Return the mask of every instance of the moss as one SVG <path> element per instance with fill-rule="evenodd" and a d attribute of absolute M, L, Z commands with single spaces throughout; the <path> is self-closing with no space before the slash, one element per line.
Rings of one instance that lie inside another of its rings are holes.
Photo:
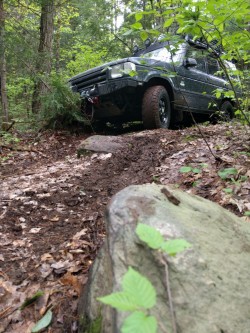
<path fill-rule="evenodd" d="M 82 317 L 80 317 L 79 324 L 80 324 L 80 328 L 79 332 L 82 333 L 101 333 L 102 321 L 102 319 L 101 314 L 100 316 L 95 319 L 96 320 L 90 321 L 89 319 Z"/>
<path fill-rule="evenodd" d="M 87 150 L 84 148 L 79 148 L 77 151 L 77 158 L 81 158 L 79 157 L 84 156 L 92 154 L 92 152 Z"/>
<path fill-rule="evenodd" d="M 197 139 L 197 136 L 187 135 L 181 140 L 184 142 L 188 142 L 193 141 Z"/>

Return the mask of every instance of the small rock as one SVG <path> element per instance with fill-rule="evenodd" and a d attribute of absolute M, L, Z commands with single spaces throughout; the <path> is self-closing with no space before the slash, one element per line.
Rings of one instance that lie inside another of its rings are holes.
<path fill-rule="evenodd" d="M 103 153 L 113 153 L 121 150 L 127 147 L 128 145 L 123 138 L 114 136 L 107 136 L 95 135 L 88 138 L 82 142 L 79 146 L 77 150 L 77 153 L 78 157 L 79 157 L 84 154 L 88 151 L 91 151 Z"/>

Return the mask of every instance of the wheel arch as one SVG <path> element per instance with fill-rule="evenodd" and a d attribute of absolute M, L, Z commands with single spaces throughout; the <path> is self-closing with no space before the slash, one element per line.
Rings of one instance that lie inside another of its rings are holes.
<path fill-rule="evenodd" d="M 162 78 L 154 77 L 148 81 L 148 82 L 144 84 L 143 88 L 144 92 L 150 87 L 159 85 L 164 86 L 167 91 L 169 95 L 170 101 L 173 102 L 174 100 L 174 94 L 173 89 L 170 82 L 167 80 Z"/>
<path fill-rule="evenodd" d="M 221 104 L 220 102 L 219 109 L 223 111 L 225 110 L 222 110 L 224 104 L 228 102 L 229 103 L 231 103 L 229 104 L 228 105 L 232 104 L 231 105 L 231 108 L 226 111 L 229 111 L 230 113 L 230 118 L 232 119 L 234 116 L 234 114 L 236 106 L 236 102 L 229 98 L 224 98 L 223 100 L 222 98 Z"/>
<path fill-rule="evenodd" d="M 223 104 L 223 103 L 227 101 L 231 103 L 233 107 L 236 107 L 237 103 L 237 102 L 228 97 L 223 98 L 220 102 L 219 105 L 220 108 Z"/>

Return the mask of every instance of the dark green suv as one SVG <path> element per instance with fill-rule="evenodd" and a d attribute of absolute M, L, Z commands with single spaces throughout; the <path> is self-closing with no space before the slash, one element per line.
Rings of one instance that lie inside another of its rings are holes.
<path fill-rule="evenodd" d="M 220 111 L 227 117 L 233 118 L 235 104 L 228 98 L 224 98 L 222 93 L 220 98 L 215 98 L 215 90 L 219 88 L 223 92 L 230 90 L 229 84 L 222 73 L 215 53 L 208 52 L 206 45 L 201 43 L 192 43 L 184 41 L 177 47 L 168 42 L 154 43 L 142 50 L 137 49 L 132 57 L 114 61 L 86 71 L 71 78 L 69 82 L 74 92 L 80 93 L 82 100 L 82 109 L 90 120 L 101 120 L 112 122 L 116 120 L 124 122 L 138 120 L 142 120 L 144 127 L 148 129 L 157 128 L 169 128 L 170 124 L 183 120 L 183 115 L 187 112 L 206 114 L 213 114 Z M 226 63 L 230 68 L 234 68 L 233 63 Z"/>

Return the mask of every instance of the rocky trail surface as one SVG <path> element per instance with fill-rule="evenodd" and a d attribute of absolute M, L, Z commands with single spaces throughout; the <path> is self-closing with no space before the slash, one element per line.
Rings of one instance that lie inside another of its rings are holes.
<path fill-rule="evenodd" d="M 77 332 L 77 304 L 81 288 L 87 281 L 89 268 L 105 236 L 104 218 L 106 206 L 113 194 L 129 185 L 149 183 L 168 184 L 211 200 L 233 212 L 249 223 L 250 199 L 250 170 L 249 129 L 239 124 L 219 124 L 214 126 L 203 126 L 178 130 L 163 130 L 141 131 L 130 133 L 110 133 L 126 143 L 125 147 L 115 152 L 95 152 L 87 151 L 77 157 L 77 147 L 88 135 L 72 135 L 66 132 L 45 132 L 34 135 L 21 136 L 18 143 L 0 144 L 1 178 L 0 201 L 0 332 L 27 333 L 50 307 L 53 315 L 51 324 L 46 332 Z M 39 289 L 44 294 L 21 311 L 20 307 L 26 299 L 33 296 Z"/>

